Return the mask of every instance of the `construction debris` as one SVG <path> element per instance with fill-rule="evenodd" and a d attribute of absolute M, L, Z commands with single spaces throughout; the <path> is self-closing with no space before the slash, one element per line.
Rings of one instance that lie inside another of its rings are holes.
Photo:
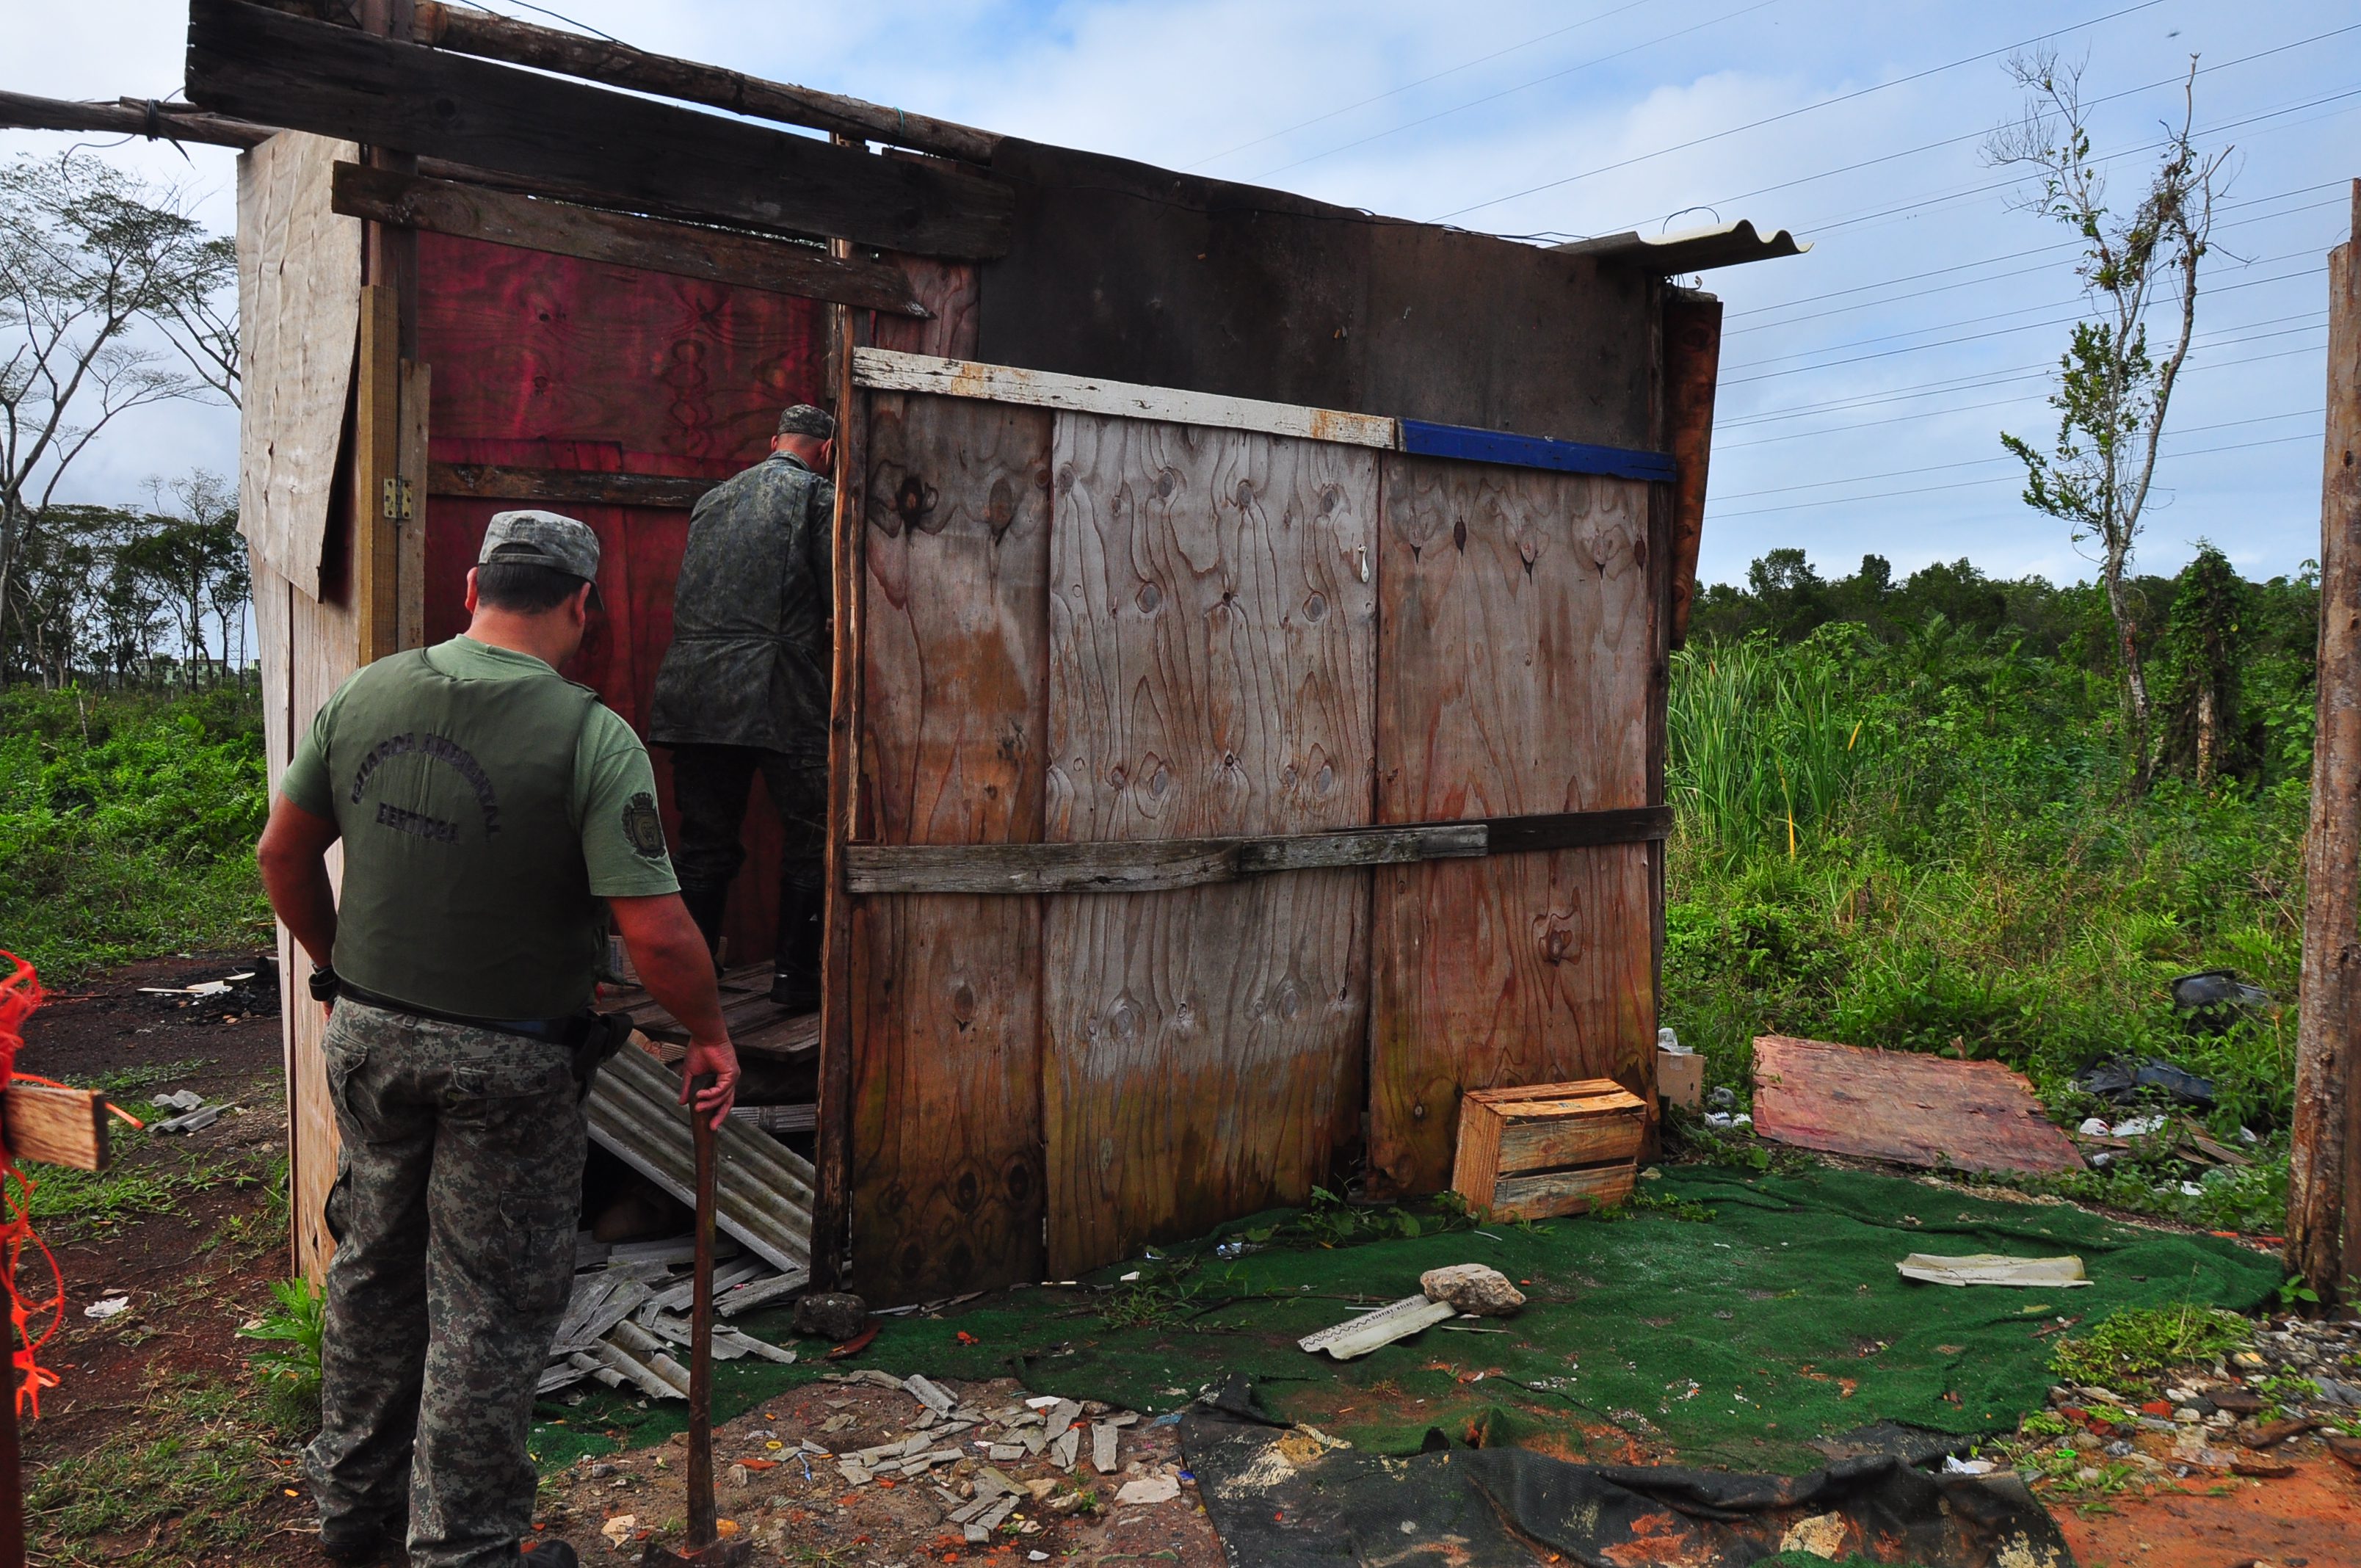
<path fill-rule="evenodd" d="M 1421 1276 L 1420 1284 L 1424 1296 L 1431 1300 L 1448 1303 L 1461 1312 L 1477 1316 L 1513 1316 L 1523 1305 L 1526 1298 L 1500 1271 L 1487 1265 L 1470 1263 L 1430 1270 Z"/>
<path fill-rule="evenodd" d="M 1993 1254 L 1950 1255 L 1911 1254 L 1895 1266 L 1904 1278 L 1953 1287 L 1983 1285 L 2062 1288 L 2090 1286 L 2081 1257 L 2023 1258 Z"/>
<path fill-rule="evenodd" d="M 1909 1051 L 1883 1051 L 1779 1036 L 1764 1036 L 1754 1040 L 1754 1132 L 1764 1140 L 1830 1153 L 1884 1159 L 1914 1166 L 2048 1175 L 2084 1168 L 2084 1161 L 2066 1135 L 2048 1121 L 2026 1080 L 1998 1061 L 1956 1060 Z"/>
<path fill-rule="evenodd" d="M 1456 1315 L 1458 1309 L 1446 1301 L 1434 1301 L 1422 1294 L 1407 1298 L 1299 1340 L 1299 1347 L 1308 1353 L 1324 1352 L 1337 1361 L 1354 1359 Z"/>
<path fill-rule="evenodd" d="M 206 1105 L 155 1124 L 151 1130 L 159 1134 L 181 1135 L 202 1130 L 211 1125 L 233 1107 L 218 1105 Z"/>
<path fill-rule="evenodd" d="M 589 1378 L 613 1387 L 630 1383 L 653 1398 L 686 1398 L 687 1373 L 671 1351 L 690 1342 L 690 1325 L 684 1314 L 693 1299 L 694 1280 L 682 1267 L 694 1258 L 691 1240 L 666 1240 L 603 1248 L 578 1237 L 577 1255 L 581 1267 L 552 1345 L 552 1361 L 539 1380 L 538 1392 L 545 1397 Z M 758 1300 L 774 1300 L 803 1288 L 809 1280 L 804 1270 L 772 1272 L 763 1260 L 745 1257 L 717 1271 L 716 1279 L 738 1289 L 754 1293 Z M 723 1324 L 715 1329 L 712 1351 L 717 1360 L 733 1360 L 751 1355 L 785 1364 L 796 1362 L 797 1354 Z M 735 1254 L 734 1245 L 719 1249 Z"/>

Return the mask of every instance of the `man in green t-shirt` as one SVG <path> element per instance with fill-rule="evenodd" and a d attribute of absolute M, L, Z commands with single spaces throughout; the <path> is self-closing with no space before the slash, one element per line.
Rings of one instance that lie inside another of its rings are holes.
<path fill-rule="evenodd" d="M 328 1557 L 346 1563 L 406 1552 L 413 1568 L 508 1568 L 530 1529 L 537 1475 L 525 1445 L 536 1381 L 570 1292 L 586 1145 L 583 1101 L 603 1033 L 588 1012 L 609 913 L 647 988 L 692 1034 L 682 1085 L 710 1073 L 696 1111 L 720 1125 L 739 1076 L 704 939 L 677 893 L 644 746 L 596 694 L 560 676 L 597 606 L 598 539 L 583 523 L 544 511 L 496 515 L 468 578 L 467 634 L 372 663 L 341 685 L 322 708 L 286 768 L 258 853 L 273 909 L 313 960 L 313 995 L 334 1002 L 324 1048 L 342 1149 L 326 1219 L 338 1245 L 326 1277 L 321 1431 L 305 1454 Z M 572 1548 L 545 1539 L 532 1554 L 533 1568 L 569 1568 Z M 332 887 L 324 857 L 342 840 L 342 886 Z"/>

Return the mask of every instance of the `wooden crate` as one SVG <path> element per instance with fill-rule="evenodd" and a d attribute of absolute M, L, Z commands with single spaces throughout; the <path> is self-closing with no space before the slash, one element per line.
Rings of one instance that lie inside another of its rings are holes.
<path fill-rule="evenodd" d="M 1578 1213 L 1626 1200 L 1632 1190 L 1646 1124 L 1646 1103 L 1610 1080 L 1599 1080 L 1469 1091 L 1463 1097 L 1453 1187 L 1469 1203 L 1502 1218 L 1532 1219 Z"/>

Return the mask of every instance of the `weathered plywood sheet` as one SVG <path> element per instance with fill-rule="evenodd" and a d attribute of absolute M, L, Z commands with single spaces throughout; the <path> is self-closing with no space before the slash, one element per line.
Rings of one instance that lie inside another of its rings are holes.
<path fill-rule="evenodd" d="M 1378 759 L 1378 820 L 1390 823 L 1636 806 L 1647 804 L 1647 712 L 1653 621 L 1647 566 L 1647 488 L 1634 482 L 1393 455 L 1386 458 L 1380 553 Z M 1384 869 L 1378 875 L 1370 1100 L 1372 1174 L 1380 1188 L 1400 1193 L 1447 1185 L 1461 1090 L 1604 1077 L 1646 1091 L 1654 1024 L 1652 904 L 1646 848 L 1620 845 Z"/>
<path fill-rule="evenodd" d="M 259 557 L 306 596 L 320 596 L 324 538 L 356 351 L 361 278 L 361 225 L 330 211 L 330 171 L 335 162 L 357 156 L 353 144 L 289 131 L 271 137 L 238 158 L 237 254 L 242 376 L 240 528 Z"/>
<path fill-rule="evenodd" d="M 1050 415 L 961 400 L 880 393 L 869 399 L 861 788 L 877 841 L 891 844 L 965 844 L 1038 840 L 1044 803 L 1044 648 L 1049 576 Z M 860 900 L 853 916 L 852 1257 L 862 1289 L 873 1300 L 901 1302 L 1039 1276 L 1043 1261 L 1039 899 L 896 894 Z"/>
<path fill-rule="evenodd" d="M 2048 1119 L 2027 1080 L 1998 1061 L 1953 1060 L 1912 1052 L 1867 1049 L 1816 1040 L 1768 1035 L 1753 1041 L 1754 1125 L 1758 1136 L 1800 1147 L 1924 1167 L 2048 1174 L 2084 1168 L 2084 1161 L 2070 1138 Z"/>
<path fill-rule="evenodd" d="M 1049 840 L 1108 840 L 1309 831 L 1366 824 L 1371 806 L 1374 710 L 1376 454 L 1322 443 L 1064 412 L 1057 417 L 1049 652 Z M 1199 1232 L 1221 1218 L 1305 1196 L 1354 1131 L 1362 1095 L 1369 872 L 1348 869 L 1152 894 L 1063 894 L 1048 899 L 1044 926 L 1045 1114 L 1050 1188 L 1050 1268 L 1063 1274 L 1109 1261 L 1141 1241 Z"/>

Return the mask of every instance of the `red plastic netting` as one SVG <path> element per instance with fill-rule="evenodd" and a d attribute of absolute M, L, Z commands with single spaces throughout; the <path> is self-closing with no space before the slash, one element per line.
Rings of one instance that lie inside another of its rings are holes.
<path fill-rule="evenodd" d="M 15 1162 L 0 1139 L 0 1191 L 5 1191 L 5 1220 L 0 1222 L 0 1247 L 5 1247 L 5 1286 L 14 1330 L 16 1412 L 19 1418 L 38 1416 L 39 1392 L 58 1382 L 57 1375 L 39 1365 L 37 1357 L 60 1324 L 65 1301 L 62 1281 L 52 1254 L 32 1229 L 27 1202 L 35 1184 Z M 24 1020 L 40 1004 L 42 993 L 33 967 L 11 953 L 0 950 L 0 962 L 12 971 L 0 983 L 0 1089 L 18 1076 L 14 1068 Z M 28 1243 L 38 1249 L 51 1283 L 48 1298 L 28 1302 L 18 1283 L 20 1256 Z M 45 1311 L 49 1319 L 37 1336 L 30 1326 L 35 1316 Z"/>

